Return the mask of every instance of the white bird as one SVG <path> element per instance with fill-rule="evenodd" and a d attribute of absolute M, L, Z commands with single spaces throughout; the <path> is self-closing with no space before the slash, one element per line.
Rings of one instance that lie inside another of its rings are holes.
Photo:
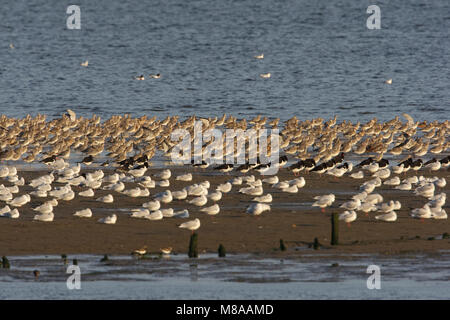
<path fill-rule="evenodd" d="M 31 201 L 31 197 L 27 194 L 25 194 L 23 195 L 18 197 L 13 199 L 14 200 L 9 201 L 8 204 L 13 206 L 16 207 L 20 207 L 27 203 Z"/>
<path fill-rule="evenodd" d="M 382 212 L 389 212 L 394 210 L 396 206 L 395 202 L 392 200 L 387 203 L 383 203 L 378 206 L 378 209 Z"/>
<path fill-rule="evenodd" d="M 272 198 L 271 194 L 267 194 L 262 196 L 256 197 L 251 201 L 253 201 L 263 203 L 271 203 L 273 199 Z"/>
<path fill-rule="evenodd" d="M 377 204 L 382 202 L 383 201 L 383 197 L 379 194 L 376 193 L 374 194 L 367 195 L 367 196 L 363 201 L 368 203 Z"/>
<path fill-rule="evenodd" d="M 313 198 L 316 200 L 318 200 L 311 205 L 314 207 L 321 207 L 323 212 L 325 208 L 332 205 L 335 200 L 335 195 L 333 194 L 329 194 L 327 195 L 317 196 Z"/>
<path fill-rule="evenodd" d="M 163 187 L 169 187 L 170 185 L 170 181 L 168 180 L 159 180 L 161 181 L 157 181 L 155 182 L 156 186 Z"/>
<path fill-rule="evenodd" d="M 298 189 L 297 185 L 293 185 L 291 186 L 290 186 L 286 188 L 281 189 L 282 192 L 291 193 L 298 193 Z"/>
<path fill-rule="evenodd" d="M 198 229 L 199 229 L 201 224 L 199 219 L 197 217 L 196 219 L 189 221 L 183 223 L 179 225 L 179 228 L 184 228 L 192 231 L 192 232 Z"/>
<path fill-rule="evenodd" d="M 107 195 L 96 199 L 96 201 L 97 201 L 105 203 L 113 203 L 114 199 L 112 195 L 110 194 Z"/>
<path fill-rule="evenodd" d="M 154 175 L 154 176 L 163 180 L 167 180 L 170 179 L 171 175 L 171 173 L 170 169 L 166 169 L 162 171 L 161 172 Z"/>
<path fill-rule="evenodd" d="M 372 176 L 375 177 L 379 177 L 381 179 L 385 179 L 389 178 L 389 177 L 391 173 L 391 172 L 388 168 L 384 168 L 386 169 L 383 169 L 374 173 Z"/>
<path fill-rule="evenodd" d="M 136 187 L 136 188 L 124 190 L 122 193 L 130 197 L 139 197 L 141 194 L 141 189 L 138 187 Z"/>
<path fill-rule="evenodd" d="M 189 205 L 190 204 L 192 204 L 196 206 L 202 206 L 206 204 L 207 202 L 208 201 L 206 196 L 202 195 L 201 196 L 193 198 L 194 199 L 188 200 Z"/>
<path fill-rule="evenodd" d="M 92 212 L 90 208 L 86 208 L 86 209 L 76 211 L 74 214 L 74 216 L 86 218 L 88 218 L 92 217 Z"/>
<path fill-rule="evenodd" d="M 188 196 L 198 196 L 205 195 L 205 197 L 208 193 L 208 190 L 203 186 L 202 185 L 194 184 L 195 185 L 191 185 L 184 188 L 187 192 Z"/>
<path fill-rule="evenodd" d="M 122 182 L 117 182 L 119 183 L 110 184 L 106 186 L 105 186 L 101 189 L 106 190 L 118 192 L 122 192 L 125 188 L 125 184 Z"/>
<path fill-rule="evenodd" d="M 398 166 L 393 166 L 392 168 L 392 172 L 395 174 L 399 174 L 403 173 L 404 169 L 404 165 L 402 164 Z"/>
<path fill-rule="evenodd" d="M 82 61 L 80 65 L 84 67 L 87 67 L 88 65 L 88 60 L 87 60 L 83 62 Z"/>
<path fill-rule="evenodd" d="M 260 74 L 261 79 L 262 78 L 266 78 L 266 79 L 271 77 L 271 73 L 269 72 L 270 73 L 266 73 Z"/>
<path fill-rule="evenodd" d="M 145 219 L 152 220 L 161 220 L 163 219 L 163 215 L 161 211 L 162 210 L 157 210 L 155 211 L 150 213 L 149 215 L 145 216 Z"/>
<path fill-rule="evenodd" d="M 430 163 L 423 167 L 426 169 L 429 169 L 431 171 L 438 171 L 441 167 L 441 163 L 440 161 L 437 161 Z"/>
<path fill-rule="evenodd" d="M 11 210 L 1 213 L 0 212 L 0 217 L 2 217 L 14 219 L 18 219 L 20 215 L 20 214 L 17 208 L 16 208 L 12 210 Z"/>
<path fill-rule="evenodd" d="M 430 208 L 428 204 L 425 204 L 424 207 L 420 208 L 413 209 L 411 212 L 411 216 L 415 218 L 424 219 L 428 219 L 432 217 L 432 214 Z"/>
<path fill-rule="evenodd" d="M 352 197 L 353 200 L 360 199 L 358 200 L 363 201 L 367 198 L 368 194 L 364 191 L 361 192 L 353 196 Z"/>
<path fill-rule="evenodd" d="M 357 216 L 356 212 L 352 210 L 350 211 L 345 211 L 339 215 L 339 220 L 342 220 L 348 224 L 349 227 L 350 225 L 350 223 L 356 220 Z"/>
<path fill-rule="evenodd" d="M 217 191 L 221 191 L 222 193 L 226 193 L 230 192 L 232 188 L 232 184 L 230 182 L 226 182 L 226 183 L 218 185 L 216 189 Z"/>
<path fill-rule="evenodd" d="M 375 216 L 375 219 L 388 222 L 393 222 L 397 220 L 397 215 L 394 210 L 385 214 L 380 214 L 382 215 Z"/>
<path fill-rule="evenodd" d="M 172 194 L 170 190 L 166 190 L 166 191 L 159 193 L 155 195 L 154 200 L 156 200 L 162 203 L 168 203 L 172 202 L 173 198 Z"/>
<path fill-rule="evenodd" d="M 361 211 L 367 213 L 373 211 L 377 211 L 377 206 L 374 204 L 370 202 L 365 202 L 361 204 L 361 205 L 358 209 L 358 211 Z"/>
<path fill-rule="evenodd" d="M 174 215 L 174 209 L 172 208 L 166 208 L 164 209 L 160 209 L 161 213 L 162 213 L 163 217 L 173 217 Z"/>
<path fill-rule="evenodd" d="M 31 194 L 29 195 L 37 197 L 46 198 L 48 195 L 46 191 L 40 190 L 36 190 L 29 193 Z"/>
<path fill-rule="evenodd" d="M 133 209 L 131 213 L 130 211 L 130 217 L 137 218 L 144 218 L 150 214 L 150 211 L 147 209 Z"/>
<path fill-rule="evenodd" d="M 417 187 L 414 192 L 417 195 L 422 196 L 426 198 L 430 198 L 434 196 L 435 186 L 433 183 L 429 183 L 419 187 Z"/>
<path fill-rule="evenodd" d="M 159 209 L 160 209 L 160 202 L 157 200 L 153 200 L 155 201 L 150 201 L 143 204 L 142 203 L 142 207 L 147 208 L 151 211 L 155 211 Z"/>
<path fill-rule="evenodd" d="M 394 177 L 388 180 L 384 181 L 384 183 L 385 185 L 396 186 L 400 185 L 401 181 L 400 183 L 400 179 L 397 175 L 396 177 Z"/>
<path fill-rule="evenodd" d="M 173 199 L 179 200 L 183 200 L 187 198 L 188 194 L 187 190 L 185 189 L 180 190 L 182 191 L 176 191 L 172 192 L 172 195 Z"/>
<path fill-rule="evenodd" d="M 358 199 L 354 200 L 351 200 L 346 202 L 342 204 L 341 204 L 340 208 L 343 208 L 351 211 L 352 210 L 356 210 L 361 205 L 361 201 Z"/>
<path fill-rule="evenodd" d="M 254 58 L 257 59 L 263 59 L 264 58 L 264 54 L 258 54 L 260 55 L 255 55 Z"/>
<path fill-rule="evenodd" d="M 272 185 L 278 183 L 279 181 L 279 180 L 278 176 L 274 175 L 275 176 L 271 176 L 262 180 L 262 182 Z"/>
<path fill-rule="evenodd" d="M 4 207 L 0 209 L 0 215 L 11 211 L 10 207 L 8 205 L 4 206 Z"/>
<path fill-rule="evenodd" d="M 255 196 L 259 196 L 263 194 L 263 190 L 262 186 L 257 186 L 259 187 L 249 187 L 241 188 L 239 191 L 239 193 L 243 193 L 243 194 Z"/>
<path fill-rule="evenodd" d="M 204 212 L 208 214 L 209 215 L 216 215 L 220 212 L 220 208 L 218 204 L 214 204 L 214 205 L 200 209 L 201 212 Z"/>
<path fill-rule="evenodd" d="M 132 175 L 132 176 L 136 178 L 141 177 L 144 175 L 147 170 L 147 167 L 144 166 L 144 167 L 137 169 L 132 169 L 127 172 Z"/>
<path fill-rule="evenodd" d="M 272 188 L 281 189 L 287 188 L 291 185 L 289 185 L 289 181 L 281 181 L 272 185 Z"/>
<path fill-rule="evenodd" d="M 216 202 L 220 200 L 221 200 L 222 196 L 222 192 L 217 190 L 218 191 L 211 192 L 207 197 L 213 201 Z"/>
<path fill-rule="evenodd" d="M 379 164 L 376 162 L 369 164 L 362 167 L 363 169 L 368 171 L 373 174 L 374 173 L 378 171 L 379 169 Z"/>
<path fill-rule="evenodd" d="M 436 180 L 434 183 L 436 187 L 443 188 L 446 186 L 446 180 L 443 176 L 442 178 Z"/>
<path fill-rule="evenodd" d="M 298 187 L 298 188 L 302 188 L 306 185 L 306 181 L 305 180 L 303 177 L 299 177 L 299 178 L 294 179 L 287 182 L 291 185 L 294 185 Z"/>
<path fill-rule="evenodd" d="M 416 176 L 412 176 L 408 178 L 407 178 L 402 181 L 402 183 L 406 183 L 415 184 L 419 182 L 419 178 Z"/>
<path fill-rule="evenodd" d="M 447 214 L 445 210 L 441 208 L 438 211 L 437 209 L 432 211 L 432 218 L 435 219 L 447 219 Z"/>
<path fill-rule="evenodd" d="M 229 181 L 232 185 L 240 185 L 244 182 L 243 181 L 242 177 L 234 177 L 233 179 Z"/>
<path fill-rule="evenodd" d="M 411 190 L 412 188 L 412 187 L 411 183 L 403 183 L 405 184 L 401 184 L 395 187 L 395 189 L 406 191 Z"/>
<path fill-rule="evenodd" d="M 262 203 L 253 203 L 255 204 L 251 204 L 247 209 L 246 212 L 253 215 L 259 215 L 265 211 L 269 211 L 271 210 L 270 205 L 269 205 Z"/>
<path fill-rule="evenodd" d="M 181 181 L 192 181 L 192 174 L 190 173 L 186 173 L 188 174 L 178 175 L 176 178 L 176 180 Z"/>
<path fill-rule="evenodd" d="M 47 214 L 52 212 L 53 211 L 53 207 L 51 203 L 49 202 L 45 202 L 45 203 L 35 208 L 33 208 L 33 210 L 41 213 L 42 214 Z"/>
<path fill-rule="evenodd" d="M 99 219 L 98 221 L 99 223 L 108 224 L 115 224 L 117 220 L 117 215 L 115 214 L 111 215 L 113 216 L 109 216 Z"/>
<path fill-rule="evenodd" d="M 176 218 L 189 218 L 189 211 L 186 209 L 182 209 L 184 210 L 177 211 L 173 213 L 173 217 Z"/>
<path fill-rule="evenodd" d="M 94 196 L 94 192 L 92 188 L 90 188 L 86 190 L 78 193 L 79 196 L 86 197 L 92 197 Z"/>
<path fill-rule="evenodd" d="M 55 213 L 51 212 L 47 214 L 43 214 L 35 215 L 33 220 L 44 222 L 52 222 L 54 219 L 54 214 Z"/>

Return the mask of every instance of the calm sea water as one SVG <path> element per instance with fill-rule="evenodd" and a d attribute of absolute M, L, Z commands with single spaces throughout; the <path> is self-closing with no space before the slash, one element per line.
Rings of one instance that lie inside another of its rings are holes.
<path fill-rule="evenodd" d="M 152 115 L 163 117 L 170 114 L 212 116 L 228 113 L 242 118 L 261 114 L 285 119 L 294 115 L 302 119 L 320 116 L 328 118 L 337 114 L 341 119 L 364 120 L 376 117 L 384 121 L 407 111 L 418 120 L 448 119 L 450 111 L 450 30 L 450 4 L 449 0 L 361 1 L 346 0 L 326 1 L 289 0 L 277 2 L 269 0 L 250 1 L 180 0 L 163 1 L 119 0 L 77 1 L 81 8 L 81 30 L 67 30 L 66 23 L 68 2 L 56 0 L 2 0 L 0 19 L 0 113 L 17 117 L 40 113 L 55 117 L 70 107 L 80 115 L 91 116 L 93 112 L 105 118 L 113 114 Z M 381 7 L 381 30 L 368 30 L 366 9 L 371 3 Z M 132 80 L 137 74 L 162 73 L 161 79 Z M 271 79 L 261 79 L 259 73 L 272 73 Z M 266 57 L 258 61 L 252 57 L 262 52 Z M 79 63 L 89 59 L 89 67 L 83 68 Z M 383 83 L 388 78 L 393 78 L 393 85 Z M 8 48 L 12 42 L 16 49 Z"/>

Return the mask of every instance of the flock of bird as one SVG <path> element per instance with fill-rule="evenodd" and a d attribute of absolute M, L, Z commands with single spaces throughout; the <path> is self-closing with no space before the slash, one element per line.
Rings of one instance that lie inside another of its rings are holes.
<path fill-rule="evenodd" d="M 162 121 L 146 117 L 114 116 L 103 122 L 95 115 L 90 119 L 78 117 L 72 110 L 49 122 L 41 115 L 19 119 L 9 118 L 4 115 L 0 116 L 0 161 L 43 162 L 51 172 L 28 181 L 21 177 L 13 165 L 0 166 L 0 178 L 12 185 L 0 185 L 0 200 L 6 204 L 0 211 L 0 216 L 15 219 L 20 217 L 19 208 L 31 201 L 31 197 L 47 200 L 35 208 L 35 221 L 52 222 L 55 216 L 53 211 L 60 201 L 71 201 L 76 197 L 91 198 L 103 203 L 113 203 L 115 194 L 119 194 L 134 198 L 141 197 L 147 200 L 140 208 L 130 209 L 129 216 L 136 219 L 159 220 L 166 218 L 190 218 L 189 209 L 174 210 L 169 204 L 177 201 L 180 207 L 185 203 L 198 208 L 198 212 L 212 216 L 220 213 L 220 202 L 233 188 L 241 194 L 248 196 L 251 203 L 244 212 L 257 216 L 270 209 L 277 195 L 265 192 L 266 187 L 286 193 L 295 194 L 306 185 L 305 177 L 295 177 L 302 173 L 309 174 L 330 175 L 337 179 L 345 175 L 355 179 L 371 178 L 360 185 L 360 192 L 339 206 L 344 210 L 339 218 L 349 224 L 357 219 L 357 212 L 378 212 L 374 219 L 388 222 L 397 221 L 396 211 L 402 207 L 399 201 L 383 202 L 383 197 L 374 190 L 383 185 L 396 190 L 409 192 L 429 200 L 423 207 L 410 210 L 413 218 L 447 219 L 445 210 L 446 194 L 438 191 L 446 186 L 446 179 L 416 175 L 401 180 L 400 175 L 410 170 L 425 173 L 449 169 L 450 156 L 444 154 L 450 147 L 448 139 L 450 122 L 416 122 L 405 113 L 406 123 L 397 118 L 380 124 L 376 118 L 364 124 L 345 121 L 338 124 L 336 118 L 325 122 L 322 118 L 300 121 L 295 117 L 285 121 L 279 135 L 281 155 L 275 163 L 248 162 L 240 165 L 227 164 L 215 166 L 215 170 L 223 172 L 237 171 L 229 180 L 212 188 L 209 181 L 188 185 L 180 190 L 168 190 L 154 194 L 149 190 L 157 187 L 168 188 L 173 180 L 191 182 L 197 166 L 204 169 L 211 165 L 208 158 L 192 164 L 192 171 L 173 177 L 170 168 L 162 169 L 151 176 L 146 175 L 152 158 L 157 154 L 168 157 L 177 142 L 171 140 L 171 131 L 181 128 L 193 133 L 195 120 L 201 121 L 205 130 L 213 128 L 254 129 L 258 132 L 267 127 L 278 128 L 280 119 L 269 120 L 260 116 L 248 121 L 225 116 L 221 118 L 199 118 L 192 116 L 181 122 L 177 117 L 168 117 Z M 336 199 L 334 194 L 316 195 L 312 207 L 326 208 L 332 206 Z M 292 179 L 280 181 L 277 175 L 263 175 L 270 166 L 285 168 L 294 175 Z M 101 170 L 82 173 L 82 166 L 87 167 L 98 159 L 104 159 L 96 163 L 114 171 L 108 176 Z M 194 231 L 200 228 L 201 221 L 197 218 L 180 224 L 179 227 Z M 73 213 L 77 218 L 93 218 L 91 208 L 84 208 Z M 96 219 L 99 223 L 116 224 L 119 216 L 113 215 Z M 368 158 L 355 165 L 346 159 L 349 155 L 354 157 L 370 153 Z M 69 162 L 72 151 L 84 154 L 76 164 Z M 33 191 L 14 197 L 24 185 L 32 186 Z M 218 144 L 223 145 L 224 157 L 232 150 L 225 139 Z M 206 154 L 214 141 L 209 141 L 202 145 L 202 155 Z M 107 196 L 95 197 L 97 190 L 108 190 Z M 434 157 L 426 162 L 420 158 L 430 153 Z M 127 189 L 125 183 L 134 183 L 136 187 Z M 83 191 L 76 193 L 72 187 L 83 187 Z M 401 157 L 394 166 L 392 156 Z M 261 174 L 258 179 L 252 172 Z M 391 155 L 390 161 L 384 154 Z"/>

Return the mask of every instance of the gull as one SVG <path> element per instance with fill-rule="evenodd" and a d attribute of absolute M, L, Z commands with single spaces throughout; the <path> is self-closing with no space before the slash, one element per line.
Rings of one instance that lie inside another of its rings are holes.
<path fill-rule="evenodd" d="M 432 217 L 432 214 L 430 208 L 428 204 L 425 204 L 423 208 L 421 208 L 413 209 L 411 212 L 411 216 L 415 218 L 426 219 L 428 219 Z"/>
<path fill-rule="evenodd" d="M 246 210 L 246 214 L 247 213 L 254 215 L 259 215 L 265 211 L 269 211 L 271 210 L 270 205 L 262 203 L 253 203 L 255 204 L 251 204 Z"/>
<path fill-rule="evenodd" d="M 114 199 L 112 195 L 110 194 L 107 195 L 103 197 L 98 198 L 95 200 L 101 202 L 106 203 L 113 203 Z"/>
<path fill-rule="evenodd" d="M 31 201 L 31 197 L 27 194 L 25 194 L 23 195 L 13 199 L 8 202 L 8 205 L 11 205 L 15 207 L 20 207 L 25 204 Z"/>
<path fill-rule="evenodd" d="M 377 211 L 377 209 L 378 209 L 376 205 L 370 202 L 365 202 L 361 204 L 361 206 L 356 210 L 361 211 L 366 213 L 373 211 Z"/>
<path fill-rule="evenodd" d="M 86 197 L 92 197 L 94 196 L 94 192 L 92 188 L 90 188 L 86 190 L 78 193 L 79 196 Z"/>
<path fill-rule="evenodd" d="M 263 188 L 260 186 L 256 187 L 251 187 L 241 188 L 239 191 L 239 193 L 243 193 L 243 194 L 255 196 L 259 196 L 263 194 Z"/>
<path fill-rule="evenodd" d="M 374 191 L 374 190 L 376 186 L 374 183 L 370 183 L 366 184 L 363 184 L 360 189 L 368 194 Z"/>
<path fill-rule="evenodd" d="M 170 190 L 166 190 L 166 191 L 159 193 L 155 195 L 154 200 L 156 200 L 163 203 L 168 203 L 172 202 L 173 198 L 172 194 Z"/>
<path fill-rule="evenodd" d="M 140 182 L 137 184 L 139 185 L 146 188 L 155 188 L 156 186 L 156 181 L 150 179 L 152 178 L 144 176 L 143 178 L 149 178 L 147 181 L 147 179 Z"/>
<path fill-rule="evenodd" d="M 178 175 L 176 178 L 176 180 L 180 181 L 184 181 L 189 182 L 187 181 L 192 181 L 192 174 L 190 173 L 186 173 L 188 174 Z"/>
<path fill-rule="evenodd" d="M 441 208 L 437 209 L 432 211 L 432 218 L 435 219 L 447 219 L 447 214 L 445 210 Z"/>
<path fill-rule="evenodd" d="M 242 177 L 234 177 L 233 179 L 229 181 L 232 185 L 240 185 L 244 182 L 243 181 Z"/>
<path fill-rule="evenodd" d="M 361 201 L 358 199 L 354 200 L 351 200 L 346 202 L 342 204 L 341 204 L 340 208 L 343 208 L 351 211 L 356 209 L 361 205 Z"/>
<path fill-rule="evenodd" d="M 376 162 L 369 164 L 362 167 L 363 169 L 368 171 L 373 174 L 374 173 L 378 171 L 379 169 L 379 164 Z"/>
<path fill-rule="evenodd" d="M 0 215 L 11 211 L 10 207 L 7 205 L 6 206 L 0 209 Z"/>
<path fill-rule="evenodd" d="M 436 180 L 434 183 L 436 187 L 443 188 L 446 186 L 446 180 L 443 176 L 442 178 Z"/>
<path fill-rule="evenodd" d="M 161 211 L 160 210 L 156 210 L 156 211 L 150 213 L 149 215 L 145 216 L 145 219 L 152 220 L 161 220 L 163 219 L 163 215 Z"/>
<path fill-rule="evenodd" d="M 206 195 L 208 194 L 208 190 L 204 187 L 200 185 L 196 184 L 183 188 L 187 191 L 188 196 L 197 196 Z"/>
<path fill-rule="evenodd" d="M 117 220 L 117 215 L 115 214 L 111 215 L 113 216 L 109 216 L 99 219 L 98 221 L 99 223 L 108 224 L 115 224 Z"/>
<path fill-rule="evenodd" d="M 363 201 L 367 198 L 368 194 L 364 191 L 361 192 L 353 196 L 352 197 L 353 201 L 354 200 L 360 199 L 358 200 Z"/>
<path fill-rule="evenodd" d="M 376 216 L 375 215 L 375 219 L 388 222 L 393 222 L 397 220 L 397 213 L 396 215 L 395 211 L 390 211 L 390 212 Z"/>
<path fill-rule="evenodd" d="M 150 74 L 149 77 L 155 79 L 159 79 L 161 76 L 161 74 L 159 73 L 155 74 Z"/>
<path fill-rule="evenodd" d="M 383 197 L 379 194 L 376 193 L 374 194 L 367 195 L 365 199 L 363 200 L 362 201 L 373 204 L 377 204 L 382 202 L 383 201 Z"/>
<path fill-rule="evenodd" d="M 397 166 L 393 166 L 392 168 L 392 172 L 395 174 L 399 174 L 403 173 L 404 169 L 404 165 L 402 164 L 401 164 Z"/>
<path fill-rule="evenodd" d="M 220 212 L 220 208 L 218 204 L 214 204 L 214 205 L 200 209 L 201 212 L 204 212 L 208 214 L 209 215 L 216 215 Z"/>
<path fill-rule="evenodd" d="M 262 78 L 265 78 L 266 79 L 271 77 L 271 73 L 269 72 L 270 73 L 266 73 L 260 74 L 261 79 Z"/>
<path fill-rule="evenodd" d="M 290 186 L 286 188 L 281 189 L 282 192 L 291 193 L 296 193 L 298 192 L 298 188 L 297 185 L 294 185 Z"/>
<path fill-rule="evenodd" d="M 352 174 L 349 176 L 355 179 L 360 179 L 364 178 L 364 174 L 363 171 L 359 171 L 357 172 Z"/>
<path fill-rule="evenodd" d="M 119 174 L 115 173 L 115 174 L 110 175 L 103 178 L 102 181 L 105 183 L 111 183 L 113 184 L 119 182 L 120 178 Z"/>
<path fill-rule="evenodd" d="M 202 206 L 206 204 L 207 203 L 207 199 L 206 196 L 202 195 L 201 196 L 194 198 L 190 200 L 188 200 L 188 203 L 197 206 Z"/>
<path fill-rule="evenodd" d="M 386 179 L 390 176 L 391 172 L 388 168 L 384 169 L 383 169 L 379 171 L 378 171 L 371 176 L 375 177 L 379 177 L 381 179 Z"/>
<path fill-rule="evenodd" d="M 39 185 L 36 189 L 39 191 L 47 191 L 45 192 L 51 191 L 52 188 L 50 184 L 41 184 L 43 185 Z"/>
<path fill-rule="evenodd" d="M 274 175 L 276 176 L 273 176 L 263 179 L 262 182 L 272 185 L 278 183 L 279 181 L 279 180 L 278 176 Z"/>
<path fill-rule="evenodd" d="M 160 187 L 169 187 L 170 185 L 170 181 L 168 180 L 159 180 L 161 181 L 156 181 L 155 184 Z"/>
<path fill-rule="evenodd" d="M 0 212 L 0 217 L 15 219 L 18 219 L 20 215 L 18 210 L 16 207 L 15 209 L 6 211 L 4 212 Z M 9 210 L 9 207 L 8 208 Z"/>
<path fill-rule="evenodd" d="M 34 220 L 44 222 L 52 222 L 54 218 L 54 214 L 55 213 L 51 212 L 47 214 L 43 214 L 35 215 L 33 219 Z"/>
<path fill-rule="evenodd" d="M 183 223 L 178 226 L 180 228 L 184 228 L 192 231 L 192 234 L 195 230 L 199 229 L 201 224 L 199 219 L 197 217 L 196 219 L 189 221 Z"/>
<path fill-rule="evenodd" d="M 74 216 L 88 218 L 92 217 L 92 212 L 90 208 L 86 208 L 86 209 L 76 211 L 74 214 Z"/>
<path fill-rule="evenodd" d="M 136 76 L 133 78 L 136 80 L 145 80 L 145 79 L 144 75 L 140 74 L 142 75 Z"/>
<path fill-rule="evenodd" d="M 222 193 L 226 193 L 230 192 L 232 188 L 232 184 L 228 182 L 226 182 L 226 183 L 218 185 L 216 189 L 216 191 L 221 191 Z"/>
<path fill-rule="evenodd" d="M 167 180 L 170 179 L 171 175 L 171 173 L 170 169 L 166 169 L 162 171 L 161 172 L 154 175 L 154 176 L 163 180 Z"/>
<path fill-rule="evenodd" d="M 407 182 L 408 183 L 404 183 L 399 185 L 395 187 L 395 189 L 400 190 L 407 191 L 412 189 L 412 187 L 411 183 Z"/>
<path fill-rule="evenodd" d="M 424 166 L 424 168 L 429 169 L 431 171 L 438 171 L 441 167 L 441 163 L 438 161 L 434 161 L 436 162 L 432 162 Z"/>
<path fill-rule="evenodd" d="M 129 170 L 128 173 L 132 175 L 135 178 L 142 177 L 145 173 L 147 171 L 147 167 L 145 166 L 141 167 L 143 168 Z"/>
<path fill-rule="evenodd" d="M 209 189 L 210 187 L 210 182 L 206 180 L 207 181 L 204 181 L 198 184 L 201 186 L 206 189 Z"/>
<path fill-rule="evenodd" d="M 104 190 L 108 190 L 118 192 L 122 192 L 125 188 L 125 184 L 123 182 L 119 182 L 117 183 L 111 184 L 103 187 L 102 189 Z"/>
<path fill-rule="evenodd" d="M 445 193 L 441 193 L 437 195 L 436 195 L 431 198 L 430 199 L 429 204 L 432 206 L 437 207 L 441 207 L 445 205 L 446 199 L 446 195 Z"/>
<path fill-rule="evenodd" d="M 142 203 L 142 207 L 147 208 L 151 211 L 155 211 L 159 209 L 160 209 L 160 202 L 157 200 L 153 200 L 155 201 L 150 201 L 143 204 Z"/>
<path fill-rule="evenodd" d="M 173 213 L 173 217 L 176 218 L 189 218 L 189 211 L 186 209 L 182 209 L 184 210 L 177 211 Z"/>
<path fill-rule="evenodd" d="M 188 194 L 187 190 L 185 189 L 180 190 L 182 191 L 176 191 L 172 192 L 172 195 L 173 199 L 179 200 L 183 200 L 187 198 Z"/>
<path fill-rule="evenodd" d="M 222 196 L 222 192 L 217 190 L 217 191 L 210 193 L 207 197 L 213 201 L 216 202 L 220 200 L 221 200 Z"/>
<path fill-rule="evenodd" d="M 173 217 L 174 213 L 174 212 L 173 208 L 166 208 L 164 209 L 160 209 L 161 213 L 162 213 L 163 217 Z"/>
<path fill-rule="evenodd" d="M 350 227 L 350 223 L 356 220 L 357 216 L 356 212 L 352 210 L 350 211 L 345 211 L 339 215 L 339 220 L 342 220 L 347 223 L 347 226 Z"/>
<path fill-rule="evenodd" d="M 305 186 L 306 184 L 306 182 L 304 178 L 302 177 L 301 177 L 288 181 L 289 185 L 294 185 L 298 187 L 299 188 L 301 188 Z"/>
<path fill-rule="evenodd" d="M 415 184 L 419 182 L 419 180 L 417 176 L 414 176 L 410 177 L 406 179 L 403 180 L 402 183 L 408 183 Z"/>
<path fill-rule="evenodd" d="M 281 189 L 288 188 L 290 186 L 289 181 L 281 181 L 277 183 L 272 185 L 272 188 Z"/>
<path fill-rule="evenodd" d="M 251 182 L 247 182 L 248 185 L 252 187 L 258 187 L 262 186 L 262 183 L 261 179 L 259 179 Z"/>
<path fill-rule="evenodd" d="M 264 54 L 262 53 L 263 54 L 255 55 L 254 58 L 257 59 L 263 59 L 264 58 Z"/>
<path fill-rule="evenodd" d="M 65 193 L 59 197 L 57 198 L 61 200 L 69 201 L 73 200 L 75 197 L 75 192 L 71 190 L 69 190 L 69 191 Z"/>
<path fill-rule="evenodd" d="M 347 169 L 343 167 L 344 168 L 334 168 L 330 170 L 327 171 L 326 174 L 331 175 L 335 177 L 342 177 L 347 171 Z"/>
<path fill-rule="evenodd" d="M 393 81 L 392 79 L 389 79 L 385 81 L 386 84 L 391 85 Z"/>
<path fill-rule="evenodd" d="M 428 183 L 423 186 L 416 188 L 414 192 L 417 195 L 422 196 L 426 198 L 430 198 L 434 196 L 435 186 L 433 183 Z"/>
<path fill-rule="evenodd" d="M 126 190 L 125 189 L 122 193 L 130 197 L 139 197 L 141 194 L 141 189 L 138 187 L 135 188 Z"/>
<path fill-rule="evenodd" d="M 387 203 L 383 203 L 377 207 L 382 212 L 389 212 L 394 210 L 396 206 L 395 202 L 392 200 Z"/>
<path fill-rule="evenodd" d="M 52 212 L 53 211 L 53 207 L 51 203 L 49 202 L 45 202 L 45 203 L 35 208 L 33 208 L 33 210 L 38 212 L 42 214 L 47 214 Z"/>
<path fill-rule="evenodd" d="M 8 176 L 9 175 L 9 171 L 8 167 L 4 166 L 3 166 L 1 167 L 0 168 L 0 178 L 3 178 Z"/>
<path fill-rule="evenodd" d="M 84 67 L 87 67 L 88 65 L 88 60 L 85 61 L 80 64 L 80 65 Z"/>
<path fill-rule="evenodd" d="M 318 207 L 322 208 L 322 212 L 324 212 L 324 209 L 327 207 L 332 205 L 332 204 L 335 200 L 335 195 L 333 194 L 329 194 L 327 195 L 317 196 L 313 198 L 316 200 L 318 200 L 311 205 L 314 207 Z"/>
<path fill-rule="evenodd" d="M 397 175 L 396 177 L 394 177 L 388 180 L 384 181 L 384 183 L 383 184 L 392 186 L 396 186 L 400 185 L 401 181 L 400 183 L 400 179 Z"/>
<path fill-rule="evenodd" d="M 272 198 L 271 194 L 267 194 L 262 196 L 256 197 L 251 201 L 253 201 L 263 203 L 271 203 L 273 199 Z"/>
<path fill-rule="evenodd" d="M 30 195 L 33 196 L 37 197 L 46 198 L 48 195 L 46 191 L 41 190 L 38 190 L 30 192 Z"/>

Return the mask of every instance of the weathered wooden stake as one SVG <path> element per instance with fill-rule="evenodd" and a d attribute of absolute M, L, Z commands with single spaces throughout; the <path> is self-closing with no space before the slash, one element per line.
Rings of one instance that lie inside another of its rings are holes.
<path fill-rule="evenodd" d="M 197 250 L 198 237 L 197 233 L 193 233 L 190 238 L 189 249 L 188 256 L 191 258 L 197 258 L 198 256 L 198 248 Z"/>
<path fill-rule="evenodd" d="M 10 266 L 10 263 L 6 256 L 3 256 L 2 259 L 2 267 L 4 268 L 8 268 L 9 270 Z"/>
<path fill-rule="evenodd" d="M 104 262 L 109 261 L 108 255 L 106 253 L 104 256 L 100 261 L 100 262 Z"/>
<path fill-rule="evenodd" d="M 315 239 L 314 237 L 313 248 L 315 250 L 321 249 L 320 248 L 320 244 L 317 237 Z"/>
<path fill-rule="evenodd" d="M 332 213 L 331 220 L 332 231 L 331 234 L 331 245 L 338 245 L 339 231 L 339 217 L 338 213 Z"/>
<path fill-rule="evenodd" d="M 280 250 L 282 251 L 286 251 L 286 247 L 284 243 L 283 239 L 280 239 Z"/>
<path fill-rule="evenodd" d="M 78 260 L 77 259 L 73 259 L 73 265 L 78 265 Z"/>
<path fill-rule="evenodd" d="M 225 247 L 221 244 L 220 244 L 218 248 L 218 256 L 221 257 L 225 257 L 226 255 Z"/>

